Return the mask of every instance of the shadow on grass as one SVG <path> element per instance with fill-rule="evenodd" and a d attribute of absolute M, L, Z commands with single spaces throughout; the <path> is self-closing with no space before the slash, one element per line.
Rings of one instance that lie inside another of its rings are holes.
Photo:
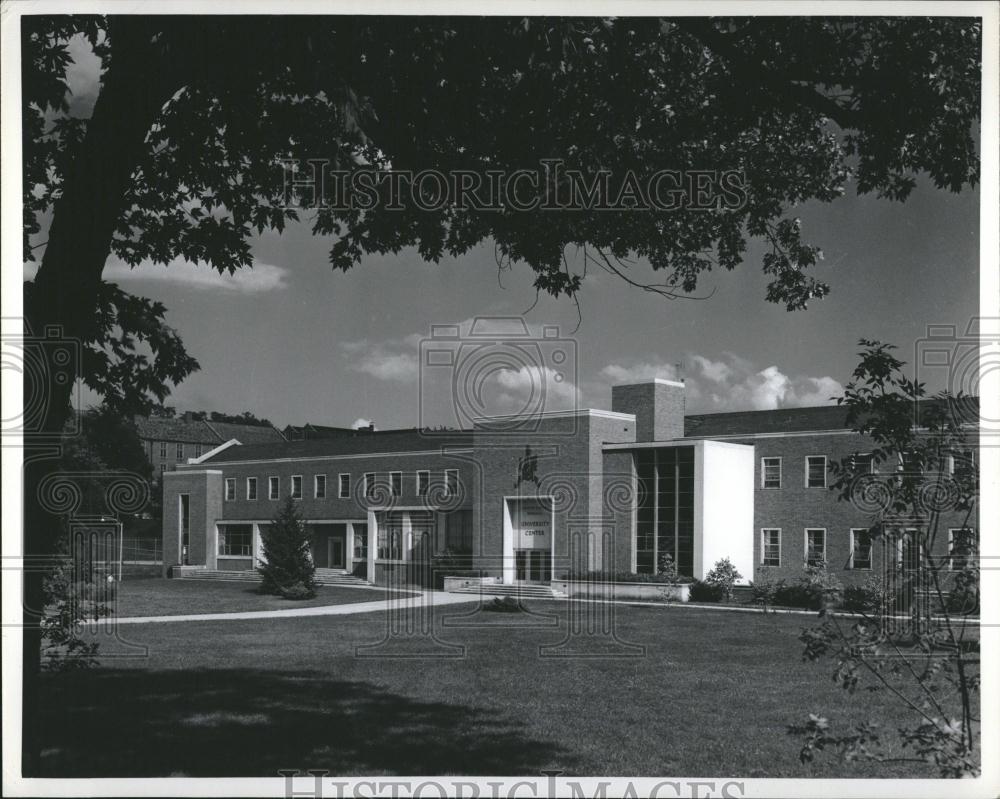
<path fill-rule="evenodd" d="M 43 753 L 39 777 L 226 776 L 278 776 L 278 769 L 327 769 L 333 774 L 536 774 L 554 760 L 567 761 L 565 750 L 549 743 L 525 738 L 520 727 L 483 710 L 460 705 L 419 701 L 389 692 L 368 682 L 332 681 L 312 672 L 258 672 L 242 669 L 175 671 L 101 670 L 43 677 L 42 741 Z"/>

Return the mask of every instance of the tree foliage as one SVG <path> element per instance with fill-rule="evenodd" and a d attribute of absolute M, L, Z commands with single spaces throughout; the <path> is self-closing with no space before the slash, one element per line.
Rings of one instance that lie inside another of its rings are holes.
<path fill-rule="evenodd" d="M 260 592 L 294 599 L 305 598 L 315 595 L 315 566 L 310 554 L 310 539 L 308 529 L 299 515 L 295 502 L 291 497 L 287 497 L 277 515 L 268 526 L 262 527 L 263 562 L 256 568 L 262 579 Z"/>

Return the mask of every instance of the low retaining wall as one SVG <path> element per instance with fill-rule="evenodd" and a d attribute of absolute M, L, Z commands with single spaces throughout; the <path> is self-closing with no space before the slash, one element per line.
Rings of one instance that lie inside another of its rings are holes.
<path fill-rule="evenodd" d="M 500 579 L 496 577 L 447 576 L 443 577 L 443 591 L 452 591 L 463 588 L 476 588 L 485 585 L 495 585 L 500 583 Z"/>
<path fill-rule="evenodd" d="M 615 583 L 557 580 L 553 580 L 551 584 L 552 589 L 564 593 L 568 596 L 580 598 L 626 600 L 633 599 L 688 602 L 690 595 L 690 584 L 646 583 Z"/>

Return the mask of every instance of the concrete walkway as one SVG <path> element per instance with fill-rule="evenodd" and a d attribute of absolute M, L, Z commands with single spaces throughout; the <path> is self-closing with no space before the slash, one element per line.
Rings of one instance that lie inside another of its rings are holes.
<path fill-rule="evenodd" d="M 90 623 L 100 625 L 216 621 L 352 615 L 392 610 L 397 611 L 430 606 L 435 607 L 457 604 L 477 602 L 481 599 L 478 595 L 452 594 L 434 591 L 426 591 L 418 594 L 413 594 L 386 600 L 302 608 L 254 611 L 113 618 L 107 617 Z"/>

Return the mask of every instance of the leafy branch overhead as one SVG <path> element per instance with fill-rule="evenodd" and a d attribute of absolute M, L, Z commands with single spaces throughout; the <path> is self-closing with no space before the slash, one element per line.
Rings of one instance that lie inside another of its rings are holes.
<path fill-rule="evenodd" d="M 822 253 L 804 239 L 793 209 L 807 200 L 834 201 L 854 182 L 858 191 L 904 201 L 920 172 L 951 192 L 976 183 L 980 174 L 973 129 L 979 116 L 981 30 L 976 18 L 801 18 L 575 19 L 327 17 L 282 18 L 283 36 L 274 36 L 271 20 L 257 17 L 148 18 L 26 17 L 26 259 L 40 216 L 56 208 L 77 161 L 103 142 L 88 142 L 93 123 L 72 118 L 66 96 L 67 41 L 78 32 L 90 40 L 105 69 L 95 115 L 124 113 L 116 104 L 141 85 L 148 107 L 135 115 L 138 141 L 119 151 L 133 162 L 114 211 L 108 249 L 130 264 L 184 257 L 229 272 L 251 264 L 250 236 L 300 220 L 297 209 L 285 207 L 281 158 L 327 158 L 333 168 L 470 171 L 536 169 L 543 159 L 557 158 L 589 177 L 607 169 L 616 177 L 659 169 L 741 171 L 749 192 L 738 210 L 519 212 L 450 207 L 428 212 L 407 201 L 396 209 L 342 210 L 319 208 L 302 213 L 316 234 L 331 237 L 330 260 L 335 269 L 351 269 L 367 255 L 415 246 L 426 260 L 464 253 L 492 238 L 501 263 L 525 262 L 535 271 L 537 289 L 556 295 L 576 293 L 582 276 L 568 267 L 567 253 L 585 249 L 584 261 L 627 277 L 631 258 L 647 258 L 664 282 L 640 286 L 671 296 L 694 293 L 704 272 L 740 266 L 751 237 L 766 242 L 767 300 L 798 310 L 830 287 L 809 272 Z"/>

